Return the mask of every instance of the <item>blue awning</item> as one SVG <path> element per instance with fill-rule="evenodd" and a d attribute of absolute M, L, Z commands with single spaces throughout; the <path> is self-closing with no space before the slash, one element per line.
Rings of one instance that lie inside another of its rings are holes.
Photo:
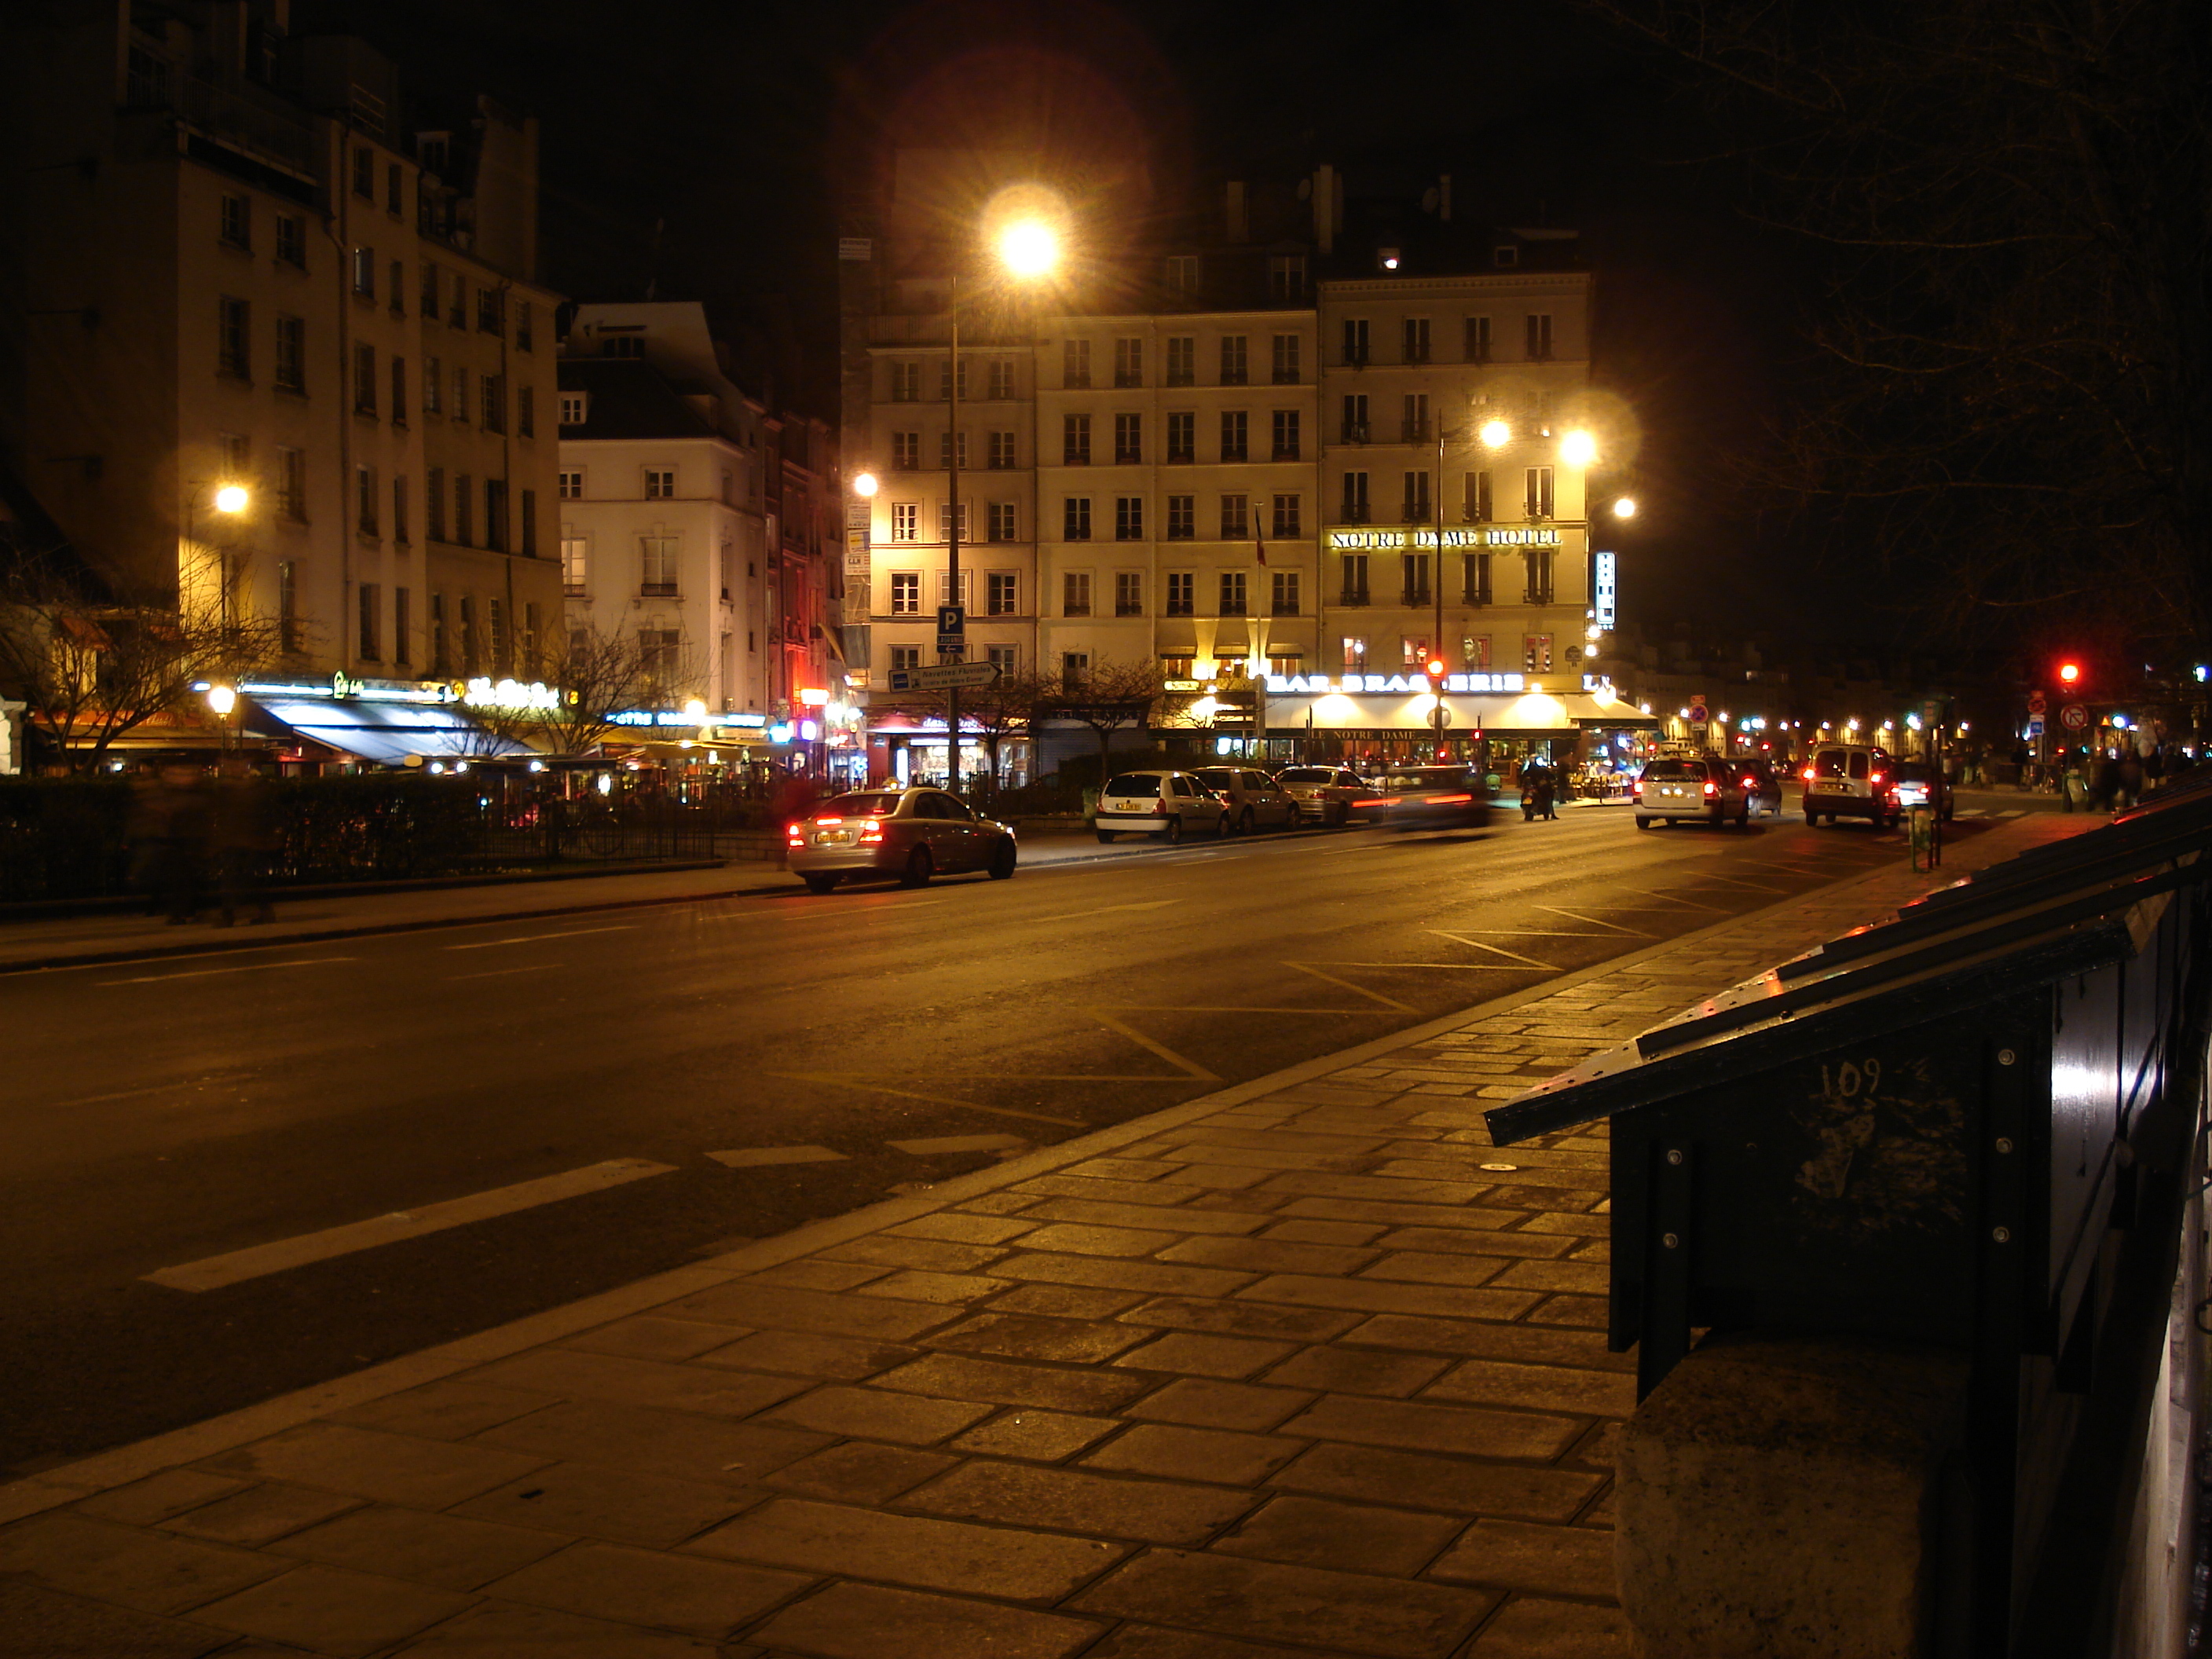
<path fill-rule="evenodd" d="M 256 700 L 257 708 L 302 737 L 365 760 L 392 765 L 403 764 L 409 757 L 471 758 L 532 753 L 527 745 L 484 732 L 457 709 L 446 705 L 377 702 L 348 699 Z"/>

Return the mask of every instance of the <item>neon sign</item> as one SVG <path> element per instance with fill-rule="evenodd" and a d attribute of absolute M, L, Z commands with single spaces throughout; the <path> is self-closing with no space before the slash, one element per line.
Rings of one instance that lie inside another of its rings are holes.
<path fill-rule="evenodd" d="M 1556 526 L 1447 528 L 1442 533 L 1444 548 L 1477 550 L 1500 547 L 1557 547 L 1561 545 L 1561 533 Z M 1377 529 L 1333 529 L 1327 532 L 1327 544 L 1331 550 L 1355 551 L 1401 550 L 1437 547 L 1437 530 L 1381 528 Z"/>
<path fill-rule="evenodd" d="M 1426 676 L 1344 674 L 1333 679 L 1327 675 L 1267 677 L 1266 684 L 1269 696 L 1382 694 L 1428 694 L 1431 689 Z M 1525 676 L 1518 672 L 1468 672 L 1446 675 L 1443 686 L 1447 692 L 1484 694 L 1521 693 L 1525 690 Z"/>

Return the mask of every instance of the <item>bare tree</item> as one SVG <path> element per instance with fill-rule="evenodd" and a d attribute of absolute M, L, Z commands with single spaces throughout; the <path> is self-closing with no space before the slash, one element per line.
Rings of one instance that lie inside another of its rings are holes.
<path fill-rule="evenodd" d="M 1004 673 L 990 685 L 963 691 L 961 699 L 963 726 L 971 720 L 976 727 L 988 755 L 990 786 L 994 791 L 1000 781 L 1001 749 L 1006 741 L 1030 733 L 1037 711 L 1056 690 L 1056 684 L 1030 670 Z"/>
<path fill-rule="evenodd" d="M 1145 725 L 1162 691 L 1162 678 L 1158 663 L 1149 660 L 1115 661 L 1109 659 L 1085 667 L 1065 669 L 1037 712 L 1042 716 L 1086 726 L 1097 739 L 1102 785 L 1105 778 L 1112 736 L 1116 731 Z"/>
<path fill-rule="evenodd" d="M 2079 0 L 1583 0 L 1585 6 L 1695 70 L 1732 137 L 1723 149 L 1745 173 L 1747 211 L 1799 237 L 1825 282 L 1804 322 L 1814 371 L 1756 482 L 1779 489 L 1859 571 L 1873 558 L 1935 605 L 1939 627 L 2094 629 L 2202 658 L 2212 634 L 2212 308 L 2204 301 L 2212 231 L 2212 36 L 2200 6 Z"/>
<path fill-rule="evenodd" d="M 556 697 L 544 706 L 471 708 L 471 716 L 483 728 L 498 737 L 556 753 L 580 754 L 595 748 L 617 732 L 630 729 L 613 718 L 619 713 L 655 706 L 691 679 L 684 660 L 671 661 L 659 647 L 647 647 L 635 631 L 610 633 L 587 626 L 570 629 L 564 641 L 543 647 L 533 660 L 520 665 L 525 674 L 552 689 Z"/>

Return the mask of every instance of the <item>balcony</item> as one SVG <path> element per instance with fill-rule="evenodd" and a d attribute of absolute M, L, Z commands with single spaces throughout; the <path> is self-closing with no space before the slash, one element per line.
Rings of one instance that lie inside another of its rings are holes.
<path fill-rule="evenodd" d="M 1299 445 L 1293 443 L 1274 445 L 1272 449 L 1272 459 L 1278 462 L 1298 462 L 1302 458 L 1302 450 Z"/>
<path fill-rule="evenodd" d="M 1423 525 L 1431 522 L 1431 516 L 1427 501 L 1415 500 L 1401 503 L 1400 522 L 1410 525 Z"/>
<path fill-rule="evenodd" d="M 1339 514 L 1339 522 L 1346 525 L 1364 525 L 1371 522 L 1371 507 L 1368 502 L 1362 501 L 1346 501 L 1341 506 Z"/>
<path fill-rule="evenodd" d="M 1425 417 L 1415 417 L 1402 420 L 1400 442 L 1407 443 L 1423 443 L 1431 441 L 1434 435 Z"/>
<path fill-rule="evenodd" d="M 1340 603 L 1343 606 L 1366 606 L 1370 603 L 1369 588 L 1364 584 L 1346 583 L 1341 591 Z"/>
<path fill-rule="evenodd" d="M 1401 605 L 1406 608 L 1426 608 L 1431 605 L 1433 597 L 1431 591 L 1427 586 L 1407 586 L 1401 592 Z"/>
<path fill-rule="evenodd" d="M 678 596 L 678 585 L 672 581 L 664 582 L 645 581 L 641 583 L 638 592 L 641 597 L 654 598 L 674 598 Z"/>
<path fill-rule="evenodd" d="M 1366 422 L 1345 422 L 1340 428 L 1340 442 L 1348 445 L 1363 445 L 1370 441 L 1370 428 Z"/>
<path fill-rule="evenodd" d="M 1296 367 L 1278 367 L 1273 372 L 1272 383 L 1278 386 L 1303 384 L 1300 371 Z"/>

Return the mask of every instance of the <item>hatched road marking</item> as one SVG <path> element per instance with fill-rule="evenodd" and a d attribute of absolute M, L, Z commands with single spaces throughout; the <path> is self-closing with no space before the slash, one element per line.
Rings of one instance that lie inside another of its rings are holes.
<path fill-rule="evenodd" d="M 210 1257 L 143 1275 L 143 1280 L 181 1291 L 198 1293 L 390 1243 L 594 1192 L 672 1170 L 675 1166 L 638 1159 L 616 1159 L 560 1174 Z"/>

